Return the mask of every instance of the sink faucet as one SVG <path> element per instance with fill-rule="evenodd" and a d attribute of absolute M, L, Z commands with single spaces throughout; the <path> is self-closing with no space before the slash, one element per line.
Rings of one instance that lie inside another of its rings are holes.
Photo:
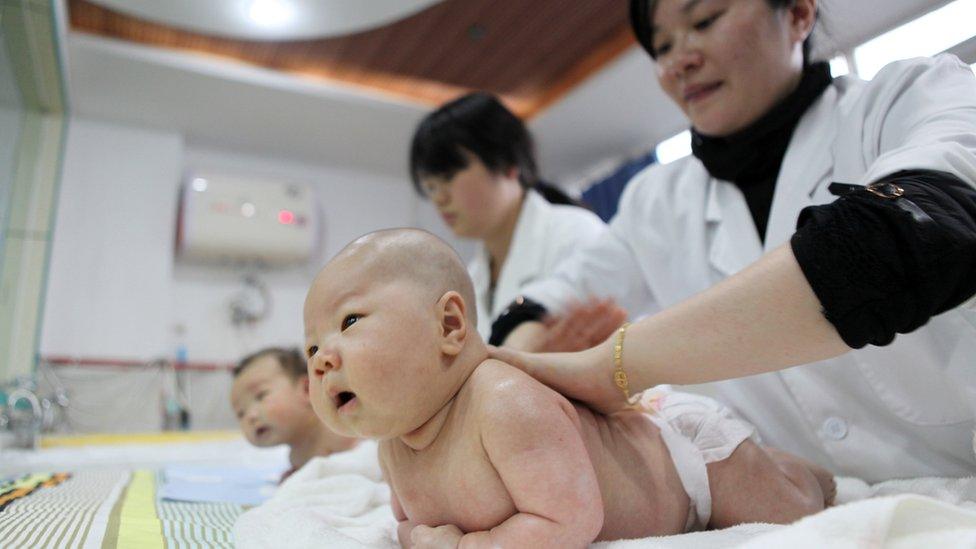
<path fill-rule="evenodd" d="M 17 388 L 10 392 L 7 399 L 7 428 L 15 433 L 14 447 L 29 449 L 35 449 L 37 444 L 37 436 L 41 428 L 43 413 L 40 401 L 33 392 L 23 388 Z M 17 403 L 22 400 L 26 400 L 30 405 L 30 413 L 28 417 L 16 408 Z"/>

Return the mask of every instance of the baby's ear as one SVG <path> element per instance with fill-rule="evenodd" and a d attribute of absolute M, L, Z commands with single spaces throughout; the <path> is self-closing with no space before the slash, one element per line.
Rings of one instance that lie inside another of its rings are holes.
<path fill-rule="evenodd" d="M 445 293 L 438 301 L 436 308 L 440 323 L 441 333 L 441 349 L 444 354 L 452 356 L 458 355 L 463 348 L 467 335 L 468 323 L 466 315 L 466 305 L 462 296 L 457 292 L 452 290 Z"/>

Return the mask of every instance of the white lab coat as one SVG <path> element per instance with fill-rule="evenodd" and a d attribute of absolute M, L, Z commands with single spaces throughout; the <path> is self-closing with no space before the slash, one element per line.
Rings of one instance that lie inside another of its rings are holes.
<path fill-rule="evenodd" d="M 868 83 L 849 77 L 837 78 L 801 119 L 785 155 L 771 207 L 765 245 L 760 242 L 745 199 L 735 184 L 711 178 L 698 160 L 690 157 L 669 165 L 653 166 L 636 175 L 627 188 L 607 236 L 571 257 L 553 277 L 524 289 L 525 294 L 556 310 L 570 297 L 611 296 L 635 315 L 668 307 L 709 287 L 759 259 L 762 254 L 790 240 L 801 208 L 835 200 L 826 187 L 833 181 L 866 184 L 897 171 L 910 168 L 944 170 L 976 185 L 976 82 L 970 69 L 952 55 L 892 63 Z M 839 473 L 873 480 L 936 475 L 975 475 L 974 422 L 976 415 L 976 312 L 970 303 L 932 318 L 924 328 L 898 338 L 889 346 L 864 348 L 834 359 L 777 372 L 712 384 L 718 397 L 758 427 L 765 443 L 808 457 Z"/>
<path fill-rule="evenodd" d="M 491 331 L 491 322 L 519 295 L 526 284 L 551 274 L 559 262 L 569 256 L 576 247 L 594 240 L 607 231 L 607 226 L 593 212 L 579 207 L 551 204 L 535 191 L 528 191 L 525 196 L 514 231 L 508 255 L 499 274 L 494 293 L 490 287 L 490 266 L 487 250 L 481 244 L 469 266 L 469 271 L 475 288 L 478 317 L 478 331 L 487 342 Z"/>

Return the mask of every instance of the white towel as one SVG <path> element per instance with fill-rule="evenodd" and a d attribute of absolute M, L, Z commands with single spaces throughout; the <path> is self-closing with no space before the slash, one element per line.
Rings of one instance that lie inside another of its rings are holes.
<path fill-rule="evenodd" d="M 349 549 L 366 547 L 377 548 L 398 547 L 396 539 L 396 523 L 389 504 L 390 499 L 388 486 L 382 482 L 375 441 L 364 441 L 351 450 L 323 458 L 315 458 L 288 478 L 271 498 L 262 505 L 246 512 L 237 519 L 234 526 L 235 547 L 247 549 L 288 547 L 293 548 L 327 548 Z"/>
<path fill-rule="evenodd" d="M 786 546 L 792 549 L 816 549 L 827 547 L 834 549 L 859 548 L 885 548 L 896 549 L 940 547 L 965 548 L 976 548 L 976 511 L 920 495 L 900 495 L 867 499 L 832 508 L 805 518 L 791 525 L 752 540 L 742 545 L 742 549 L 778 549 Z"/>
<path fill-rule="evenodd" d="M 787 526 L 767 524 L 744 524 L 722 530 L 653 538 L 597 543 L 592 547 L 606 549 L 656 548 L 683 549 L 724 549 L 734 547 L 757 549 L 788 547 L 795 549 L 830 547 L 889 547 L 895 549 L 914 547 L 966 547 L 976 549 L 976 478 L 955 479 L 933 478 L 888 481 L 871 486 L 857 479 L 838 478 L 838 505 Z M 396 526 L 389 503 L 389 488 L 382 483 L 375 442 L 364 441 L 353 450 L 314 460 L 292 475 L 266 503 L 241 515 L 234 526 L 235 544 L 242 548 L 379 548 L 397 547 Z"/>

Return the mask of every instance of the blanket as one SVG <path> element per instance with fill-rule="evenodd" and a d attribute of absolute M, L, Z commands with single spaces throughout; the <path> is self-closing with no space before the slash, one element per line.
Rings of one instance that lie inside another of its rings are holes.
<path fill-rule="evenodd" d="M 839 478 L 837 505 L 790 525 L 744 524 L 732 528 L 662 537 L 595 543 L 592 547 L 602 549 L 657 548 L 718 548 L 741 547 L 751 549 L 790 547 L 794 549 L 829 547 L 976 547 L 976 478 L 953 479 L 935 478 L 888 481 L 871 486 L 857 479 Z M 234 524 L 235 545 L 243 549 L 280 547 L 397 548 L 396 525 L 389 503 L 389 489 L 382 481 L 374 442 L 365 441 L 352 450 L 325 458 L 316 458 L 290 477 L 264 505 L 245 512 Z"/>

